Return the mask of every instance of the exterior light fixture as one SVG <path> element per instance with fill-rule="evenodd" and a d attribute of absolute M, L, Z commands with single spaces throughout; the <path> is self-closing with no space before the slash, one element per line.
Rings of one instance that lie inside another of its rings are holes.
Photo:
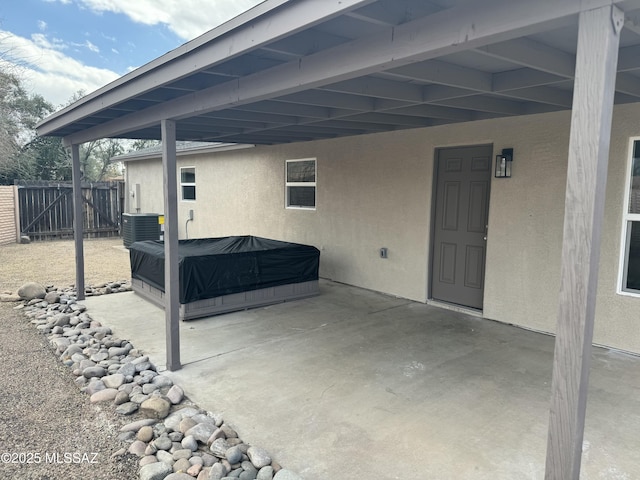
<path fill-rule="evenodd" d="M 513 148 L 503 148 L 501 154 L 496 155 L 495 174 L 495 178 L 510 178 L 511 176 L 512 165 L 513 157 Z"/>

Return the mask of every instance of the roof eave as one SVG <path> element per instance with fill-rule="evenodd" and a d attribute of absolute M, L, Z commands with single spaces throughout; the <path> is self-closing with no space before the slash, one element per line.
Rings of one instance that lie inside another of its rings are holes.
<path fill-rule="evenodd" d="M 261 3 L 215 28 L 155 59 L 113 81 L 42 120 L 35 126 L 39 136 L 61 136 L 54 133 L 60 128 L 60 121 L 64 119 L 64 124 L 72 123 L 86 117 L 85 109 L 94 112 L 106 108 L 118 102 L 117 101 L 105 102 L 102 97 L 138 79 L 142 79 L 147 76 L 156 74 L 158 69 L 165 67 L 179 58 L 183 58 L 196 50 L 229 33 L 249 24 L 256 19 L 292 0 L 266 0 Z M 179 75 L 165 77 L 165 81 L 170 81 Z M 143 92 L 142 90 L 136 93 L 132 92 L 126 98 Z"/>

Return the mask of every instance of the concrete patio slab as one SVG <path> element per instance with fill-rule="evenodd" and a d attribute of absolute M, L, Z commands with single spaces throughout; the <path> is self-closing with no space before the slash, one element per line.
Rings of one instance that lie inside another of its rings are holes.
<path fill-rule="evenodd" d="M 553 341 L 552 337 L 456 312 L 322 280 L 320 296 L 294 302 L 180 323 L 183 370 L 167 373 L 202 408 L 223 414 L 244 440 L 269 450 L 277 461 L 308 479 L 456 479 L 503 480 L 543 478 L 549 412 Z M 582 479 L 640 479 L 640 358 L 596 347 L 593 356 L 583 456 Z M 90 315 L 148 354 L 161 371 L 165 362 L 164 312 L 132 292 L 86 299 Z"/>

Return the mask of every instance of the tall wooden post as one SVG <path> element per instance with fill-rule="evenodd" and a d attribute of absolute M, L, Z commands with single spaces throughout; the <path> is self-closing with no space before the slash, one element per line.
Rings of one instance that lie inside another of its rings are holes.
<path fill-rule="evenodd" d="M 545 480 L 579 480 L 580 472 L 597 286 L 602 221 L 604 208 L 610 136 L 620 30 L 624 21 L 624 14 L 616 7 L 611 5 L 582 12 L 579 18 L 579 28 L 569 150 L 561 273 L 561 285 L 554 358 L 550 417 Z"/>
<path fill-rule="evenodd" d="M 179 321 L 179 285 L 178 240 L 177 199 L 177 185 L 176 170 L 177 166 L 176 153 L 176 126 L 175 121 L 167 120 L 162 120 L 161 124 L 162 138 L 162 153 L 164 186 L 164 212 L 165 222 L 164 241 L 165 263 L 165 311 L 166 333 L 166 366 L 168 370 L 175 371 L 181 369 L 180 354 Z"/>
<path fill-rule="evenodd" d="M 75 252 L 76 278 L 75 282 L 78 300 L 84 300 L 85 296 L 84 259 L 83 244 L 83 203 L 81 183 L 82 179 L 82 174 L 80 166 L 79 144 L 71 144 L 73 198 L 73 220 L 74 232 Z"/>

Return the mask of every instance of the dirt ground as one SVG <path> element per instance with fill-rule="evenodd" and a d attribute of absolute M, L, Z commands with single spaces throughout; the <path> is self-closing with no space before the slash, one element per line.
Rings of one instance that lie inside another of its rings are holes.
<path fill-rule="evenodd" d="M 137 479 L 138 460 L 130 455 L 111 457 L 112 453 L 124 446 L 117 438 L 119 426 L 131 420 L 118 417 L 109 406 L 90 404 L 87 395 L 80 392 L 70 371 L 61 364 L 46 340 L 23 315 L 14 309 L 15 304 L 2 302 L 0 306 L 0 426 L 0 477 L 24 480 L 47 480 L 89 478 L 97 480 Z M 4 245 L 0 246 L 0 292 L 15 293 L 20 286 L 28 281 L 63 287 L 75 284 L 75 253 L 73 240 Z M 86 284 L 91 285 L 128 279 L 130 275 L 128 251 L 124 247 L 120 238 L 88 240 L 84 241 Z M 66 462 L 67 455 L 72 459 L 79 457 L 81 462 Z M 85 453 L 90 461 L 85 461 Z"/>
<path fill-rule="evenodd" d="M 5 292 L 15 293 L 20 286 L 29 281 L 33 281 L 46 285 L 54 285 L 62 288 L 75 284 L 75 252 L 73 240 L 58 240 L 60 241 L 34 242 L 27 244 L 12 244 L 0 246 L 0 293 Z M 124 248 L 122 239 L 118 237 L 102 239 L 88 239 L 84 241 L 85 279 L 85 285 L 96 285 L 102 283 L 130 279 L 130 267 L 128 250 Z"/>

